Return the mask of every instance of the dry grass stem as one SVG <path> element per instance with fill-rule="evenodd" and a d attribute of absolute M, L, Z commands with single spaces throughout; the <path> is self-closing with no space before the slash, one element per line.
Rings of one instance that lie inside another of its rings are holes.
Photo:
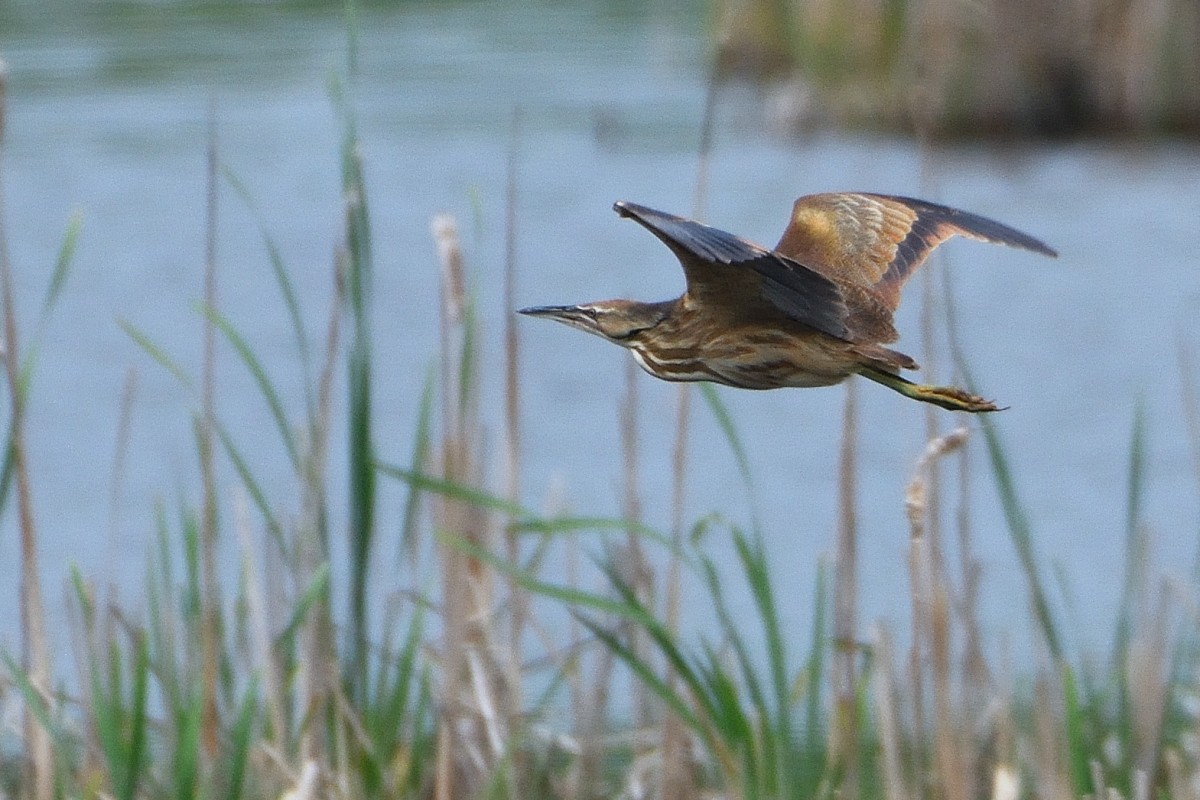
<path fill-rule="evenodd" d="M 295 784 L 280 796 L 280 800 L 315 800 L 322 796 L 319 791 L 321 770 L 319 765 L 316 761 L 308 760 L 304 764 L 300 775 Z"/>
<path fill-rule="evenodd" d="M 642 523 L 641 479 L 640 472 L 638 410 L 640 406 L 639 383 L 641 371 L 633 359 L 625 359 L 624 377 L 625 389 L 620 411 L 620 435 L 624 481 L 622 493 L 622 517 L 632 523 Z M 614 560 L 623 567 L 622 573 L 640 601 L 647 607 L 654 607 L 654 575 L 638 535 L 632 528 L 626 538 L 625 545 Z M 640 728 L 650 725 L 652 711 L 649 696 L 645 686 L 638 682 L 633 688 L 634 719 Z M 642 661 L 647 657 L 646 636 L 637 626 L 622 622 L 622 632 L 631 650 Z M 611 670 L 612 653 L 607 651 L 600 657 L 609 661 L 606 671 Z"/>
<path fill-rule="evenodd" d="M 498 766 L 510 756 L 515 734 L 508 726 L 519 717 L 517 686 L 510 684 L 519 656 L 514 641 L 501 646 L 493 640 L 499 608 L 492 570 L 451 542 L 439 541 L 437 552 L 441 567 L 443 642 L 440 654 L 441 714 L 438 719 L 437 796 L 450 798 L 475 793 L 487 785 Z M 482 467 L 476 445 L 480 436 L 473 324 L 467 310 L 466 281 L 457 226 L 452 216 L 440 215 L 430 222 L 442 267 L 442 477 L 460 486 L 482 486 Z M 493 530 L 489 514 L 476 504 L 441 495 L 433 505 L 434 529 L 460 537 L 480 550 L 493 551 Z M 512 795 L 519 792 L 510 769 L 507 788 Z"/>
<path fill-rule="evenodd" d="M 286 720 L 284 692 L 274 656 L 267 610 L 267 596 L 255 553 L 254 534 L 248 502 L 243 488 L 235 487 L 233 495 L 234 525 L 241 556 L 242 592 L 244 598 L 249 641 L 253 661 L 257 666 L 262 684 L 271 725 L 280 740 L 286 741 L 288 728 Z"/>
<path fill-rule="evenodd" d="M 516 313 L 518 165 L 520 134 L 520 113 L 514 110 L 507 170 L 505 205 L 505 269 L 504 292 L 505 390 L 505 465 L 506 497 L 514 504 L 519 503 L 521 495 L 521 471 L 520 376 L 521 356 Z M 520 723 L 522 708 L 520 662 L 524 628 L 530 612 L 530 597 L 511 576 L 506 585 L 510 615 L 510 627 L 505 656 L 508 671 L 509 703 L 505 710 L 507 727 L 514 731 Z M 517 564 L 520 556 L 519 533 L 510 526 L 505 529 L 506 553 L 509 563 Z"/>
<path fill-rule="evenodd" d="M 1157 770 L 1160 756 L 1159 744 L 1162 740 L 1163 717 L 1168 704 L 1172 666 L 1168 632 L 1171 618 L 1170 594 L 1164 585 L 1154 611 L 1147 610 L 1142 620 L 1137 624 L 1127 652 L 1125 665 L 1131 708 L 1135 768 L 1145 775 L 1153 775 Z"/>
<path fill-rule="evenodd" d="M 327 317 L 324 352 L 317 387 L 317 407 L 304 464 L 301 510 L 295 543 L 293 579 L 293 595 L 301 594 L 328 562 L 328 538 L 326 528 L 328 448 L 334 380 L 341 340 L 342 310 L 346 295 L 346 272 L 349 255 L 344 247 L 338 247 L 333 254 L 333 290 Z M 296 677 L 302 718 L 307 720 L 325 705 L 339 669 L 333 659 L 335 634 L 328 593 L 301 623 L 298 632 L 299 651 L 303 655 L 298 660 Z M 299 732 L 301 757 L 328 769 L 325 725 L 303 724 Z"/>
<path fill-rule="evenodd" d="M 903 744 L 901 736 L 901 724 L 896 701 L 896 686 L 893 663 L 893 647 L 890 635 L 882 625 L 874 625 L 872 637 L 876 666 L 872 673 L 875 716 L 882 753 L 884 784 L 884 797 L 888 800 L 910 800 L 912 793 L 904 774 L 902 755 Z"/>
<path fill-rule="evenodd" d="M 1033 730 L 1031 757 L 1035 783 L 1043 797 L 1066 800 L 1074 796 L 1066 766 L 1066 756 L 1061 736 L 1062 702 L 1052 691 L 1049 677 L 1043 676 L 1037 680 L 1034 687 Z M 1103 782 L 1093 779 L 1096 786 L 1104 786 Z"/>
<path fill-rule="evenodd" d="M 953 666 L 954 654 L 949 586 L 934 554 L 933 545 L 927 534 L 929 486 L 932 473 L 931 466 L 947 455 L 962 448 L 968 437 L 968 429 L 960 427 L 950 433 L 930 439 L 916 464 L 905 494 L 905 508 L 910 527 L 909 559 L 913 636 L 910 664 L 913 686 L 912 696 L 917 735 L 921 735 L 926 721 L 924 691 L 932 691 L 934 715 L 932 721 L 935 773 L 937 785 L 948 800 L 962 800 L 974 796 L 978 766 L 975 762 L 971 713 L 963 706 L 970 699 L 959 695 L 955 687 Z"/>
<path fill-rule="evenodd" d="M 204 614 L 205 621 L 201 646 L 203 662 L 202 680 L 204 700 L 203 741 L 207 756 L 214 757 L 220 745 L 217 692 L 220 653 L 219 608 L 220 593 L 216 568 L 216 544 L 218 524 L 217 493 L 214 461 L 216 373 L 216 324 L 206 316 L 203 324 L 202 405 L 198 436 L 202 486 L 201 555 Z M 204 277 L 204 302 L 209 313 L 218 311 L 217 282 L 217 225 L 218 193 L 217 189 L 218 149 L 215 99 L 210 101 L 208 124 L 206 215 L 206 243 Z"/>
<path fill-rule="evenodd" d="M 950 433 L 930 440 L 918 460 L 913 477 L 907 486 L 905 496 L 905 507 L 910 526 L 910 531 L 913 538 L 925 538 L 929 491 L 929 467 L 938 460 L 964 446 L 969 434 L 969 429 L 960 426 Z"/>
<path fill-rule="evenodd" d="M 991 792 L 990 796 L 991 800 L 1018 800 L 1022 795 L 1020 774 L 1008 764 L 1002 764 L 995 768 L 992 775 Z"/>
<path fill-rule="evenodd" d="M 831 755 L 843 777 L 843 786 L 851 797 L 857 792 L 858 769 L 857 758 L 857 667 L 858 653 L 857 630 L 857 538 L 858 534 L 857 513 L 857 380 L 846 383 L 838 484 L 838 521 L 835 568 L 833 620 L 834 659 L 832 673 L 835 706 Z"/>
<path fill-rule="evenodd" d="M 10 414 L 8 456 L 15 482 L 20 542 L 21 580 L 20 590 L 22 663 L 31 685 L 49 709 L 51 704 L 52 665 L 48 643 L 38 561 L 38 539 L 35 523 L 25 440 L 25 397 L 20 377 L 22 353 L 19 344 L 12 273 L 5 228 L 4 168 L 7 65 L 0 59 L 0 290 L 2 294 L 4 339 L 0 346 L 9 390 Z M 54 767 L 52 745 L 49 733 L 36 720 L 32 709 L 25 707 L 23 727 L 28 756 L 28 785 L 37 800 L 51 800 L 54 793 Z"/>
<path fill-rule="evenodd" d="M 430 228 L 434 241 L 441 270 L 441 292 L 443 316 L 449 324 L 461 324 L 466 309 L 466 298 L 465 281 L 459 235 L 454 217 L 448 214 L 440 214 L 431 219 Z"/>
<path fill-rule="evenodd" d="M 677 634 L 679 629 L 680 600 L 682 575 L 680 554 L 684 541 L 687 446 L 689 426 L 691 391 L 687 383 L 680 383 L 676 390 L 677 403 L 676 426 L 672 462 L 672 516 L 671 531 L 673 547 L 669 562 L 666 583 L 666 623 L 671 632 Z M 662 800 L 689 800 L 694 792 L 687 750 L 686 732 L 681 721 L 674 714 L 667 714 L 663 722 L 661 757 Z M 678 684 L 678 678 L 673 669 L 668 666 L 667 683 L 673 692 Z"/>

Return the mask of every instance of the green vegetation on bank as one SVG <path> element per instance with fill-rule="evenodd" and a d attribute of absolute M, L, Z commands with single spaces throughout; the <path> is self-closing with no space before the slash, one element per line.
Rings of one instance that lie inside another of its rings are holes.
<path fill-rule="evenodd" d="M 909 132 L 938 137 L 1022 137 L 1159 133 L 1198 135 L 1200 126 L 1200 8 L 1191 0 L 1041 2 L 1037 0 L 957 2 L 950 0 L 810 0 L 798 4 L 776 0 L 718 0 L 715 27 L 718 75 L 741 75 L 776 86 L 773 105 L 785 123 L 801 126 L 826 125 Z"/>

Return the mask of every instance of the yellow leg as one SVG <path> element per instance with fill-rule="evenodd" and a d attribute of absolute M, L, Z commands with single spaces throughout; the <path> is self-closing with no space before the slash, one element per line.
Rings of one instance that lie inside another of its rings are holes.
<path fill-rule="evenodd" d="M 943 387 L 913 383 L 897 375 L 871 367 L 865 367 L 860 370 L 859 374 L 915 400 L 931 403 L 950 410 L 978 413 L 1001 410 L 993 403 L 978 396 L 954 387 Z"/>

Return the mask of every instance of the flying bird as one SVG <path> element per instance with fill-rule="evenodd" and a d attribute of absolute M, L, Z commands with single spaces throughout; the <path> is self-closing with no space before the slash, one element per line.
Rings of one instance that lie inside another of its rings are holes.
<path fill-rule="evenodd" d="M 959 388 L 918 384 L 901 377 L 899 371 L 919 369 L 912 357 L 883 346 L 900 338 L 892 320 L 904 285 L 935 247 L 953 236 L 1012 246 L 1055 257 L 1057 253 L 1038 239 L 994 220 L 914 198 L 864 193 L 822 193 L 798 198 L 780 242 L 772 250 L 696 221 L 624 201 L 615 202 L 613 210 L 645 227 L 673 251 L 685 272 L 686 292 L 676 299 L 656 303 L 619 299 L 573 305 L 524 308 L 519 313 L 556 320 L 625 347 L 646 372 L 666 381 L 709 381 L 746 389 L 828 386 L 857 373 L 909 397 L 953 410 L 976 412 L 997 411 L 996 404 Z"/>

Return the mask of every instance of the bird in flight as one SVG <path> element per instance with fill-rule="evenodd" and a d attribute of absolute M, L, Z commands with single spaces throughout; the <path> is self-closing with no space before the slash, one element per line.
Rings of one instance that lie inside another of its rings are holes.
<path fill-rule="evenodd" d="M 976 412 L 997 411 L 996 404 L 959 388 L 917 384 L 900 377 L 899 371 L 919 369 L 912 357 L 883 346 L 899 338 L 892 319 L 904 284 L 935 247 L 954 235 L 1021 248 L 1049 256 L 1058 254 L 1040 240 L 993 220 L 945 206 L 905 197 L 862 193 L 825 193 L 803 196 L 795 202 L 789 224 L 774 250 L 723 231 L 688 219 L 624 201 L 615 202 L 613 210 L 645 227 L 672 250 L 682 265 L 688 287 L 681 297 L 658 303 L 619 299 L 573 305 L 524 308 L 519 313 L 557 320 L 627 348 L 644 371 L 666 381 L 709 381 L 746 389 L 828 386 L 857 373 L 911 398 L 953 410 Z"/>

